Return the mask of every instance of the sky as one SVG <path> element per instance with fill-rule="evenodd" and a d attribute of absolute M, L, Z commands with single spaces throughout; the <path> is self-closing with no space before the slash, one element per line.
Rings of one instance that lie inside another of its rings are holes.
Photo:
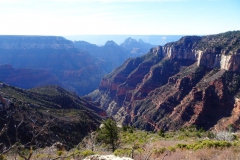
<path fill-rule="evenodd" d="M 61 36 L 74 35 L 201 35 L 214 34 L 234 30 L 240 30 L 240 0 L 0 0 L 0 35 L 57 35 Z"/>

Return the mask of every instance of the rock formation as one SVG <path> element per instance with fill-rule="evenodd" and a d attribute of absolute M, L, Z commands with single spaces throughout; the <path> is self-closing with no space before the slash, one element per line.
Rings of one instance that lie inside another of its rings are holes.
<path fill-rule="evenodd" d="M 151 130 L 157 130 L 161 129 L 170 130 L 178 129 L 185 126 L 195 125 L 199 128 L 210 129 L 222 129 L 230 125 L 237 129 L 240 129 L 239 120 L 239 114 L 240 60 L 240 31 L 233 31 L 215 35 L 203 36 L 187 36 L 182 38 L 176 42 L 168 43 L 163 46 L 159 46 L 151 49 L 149 53 L 141 57 L 127 60 L 122 66 L 116 69 L 111 73 L 103 78 L 98 89 L 89 95 L 92 99 L 100 103 L 102 108 L 106 109 L 108 114 L 114 117 L 120 123 L 125 125 L 129 124 L 142 129 Z"/>

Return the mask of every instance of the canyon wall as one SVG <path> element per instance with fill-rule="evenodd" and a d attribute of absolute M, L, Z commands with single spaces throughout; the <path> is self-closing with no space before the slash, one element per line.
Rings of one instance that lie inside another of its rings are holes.
<path fill-rule="evenodd" d="M 88 94 L 97 88 L 101 79 L 106 73 L 103 68 L 107 65 L 104 61 L 98 60 L 85 51 L 81 51 L 73 46 L 73 42 L 62 37 L 54 36 L 0 36 L 0 71 L 1 69 L 0 81 L 19 87 L 26 89 L 38 86 L 53 84 L 57 84 L 80 95 Z M 11 69 L 3 68 L 11 64 Z"/>
<path fill-rule="evenodd" d="M 138 128 L 149 130 L 157 130 L 161 129 L 170 130 L 178 129 L 185 126 L 195 125 L 200 128 L 209 129 L 217 129 L 232 123 L 236 128 L 240 129 L 239 123 L 235 123 L 240 115 L 236 115 L 238 103 L 237 99 L 240 85 L 240 70 L 239 66 L 240 54 L 240 31 L 236 31 L 200 37 L 198 36 L 189 36 L 181 38 L 179 41 L 166 44 L 167 45 L 152 48 L 148 54 L 138 58 L 128 60 L 124 64 L 102 79 L 99 89 L 89 95 L 95 101 L 99 102 L 107 111 L 109 115 L 114 117 L 120 124 L 127 125 L 132 125 Z M 224 121 L 226 125 L 218 125 Z"/>

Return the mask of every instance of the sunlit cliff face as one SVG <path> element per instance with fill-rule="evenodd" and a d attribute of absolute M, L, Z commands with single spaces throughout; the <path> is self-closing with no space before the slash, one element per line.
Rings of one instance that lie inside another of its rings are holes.
<path fill-rule="evenodd" d="M 103 78 L 97 95 L 95 93 L 95 100 L 100 102 L 103 108 L 106 108 L 109 115 L 113 116 L 119 122 L 125 124 L 129 124 L 139 128 L 148 130 L 169 129 L 178 129 L 184 126 L 195 125 L 207 129 L 214 128 L 214 126 L 227 126 L 225 125 L 220 125 L 220 120 L 229 117 L 233 117 L 234 101 L 235 97 L 238 97 L 238 91 L 240 87 L 239 48 L 237 41 L 240 36 L 238 32 L 228 32 L 223 34 L 203 37 L 184 37 L 177 42 L 169 43 L 164 46 L 160 46 L 151 49 L 147 55 L 126 61 L 122 66 L 110 74 Z M 229 48 L 233 48 L 233 50 L 225 50 Z M 236 119 L 233 123 L 237 122 Z"/>

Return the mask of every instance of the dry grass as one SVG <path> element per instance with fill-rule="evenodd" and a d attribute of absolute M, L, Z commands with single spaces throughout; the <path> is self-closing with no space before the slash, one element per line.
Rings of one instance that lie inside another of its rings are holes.
<path fill-rule="evenodd" d="M 240 160 L 240 149 L 238 148 L 228 148 L 230 149 L 225 149 L 221 150 L 217 149 L 201 149 L 196 151 L 182 150 L 178 150 L 174 152 L 172 152 L 165 157 L 164 160 Z M 163 156 L 164 155 L 157 157 L 151 157 L 152 160 L 161 159 Z"/>
<path fill-rule="evenodd" d="M 119 148 L 121 154 L 116 156 L 127 156 L 132 157 L 132 148 L 133 150 L 133 158 L 136 160 L 240 160 L 240 142 L 237 140 L 233 146 L 233 141 L 231 147 L 208 148 L 197 148 L 196 150 L 187 148 L 180 149 L 176 144 L 195 144 L 205 138 L 204 134 L 201 136 L 202 138 L 191 136 L 185 136 L 183 139 L 179 140 L 179 135 L 187 132 L 181 132 L 175 133 L 173 137 L 168 138 L 168 136 L 162 137 L 155 133 L 147 133 L 143 131 L 135 131 L 132 133 L 120 132 L 125 135 L 121 137 Z M 57 158 L 61 153 L 61 156 L 66 156 L 72 154 L 73 152 L 77 153 L 75 155 L 68 158 L 63 158 L 64 160 L 68 160 L 72 159 L 77 160 L 81 160 L 88 155 L 83 152 L 88 150 L 83 145 L 76 150 L 65 151 L 59 152 L 56 148 L 48 147 L 44 149 L 40 149 L 34 152 L 33 159 L 46 160 L 50 158 Z M 107 149 L 107 147 L 103 145 L 97 144 L 94 149 L 94 154 L 105 155 L 109 155 L 113 153 Z M 9 155 L 7 159 L 14 159 L 14 155 Z M 210 142 L 214 142 L 213 140 L 209 140 Z M 128 153 L 125 152 L 127 148 Z M 192 131 L 192 135 L 194 135 Z"/>

